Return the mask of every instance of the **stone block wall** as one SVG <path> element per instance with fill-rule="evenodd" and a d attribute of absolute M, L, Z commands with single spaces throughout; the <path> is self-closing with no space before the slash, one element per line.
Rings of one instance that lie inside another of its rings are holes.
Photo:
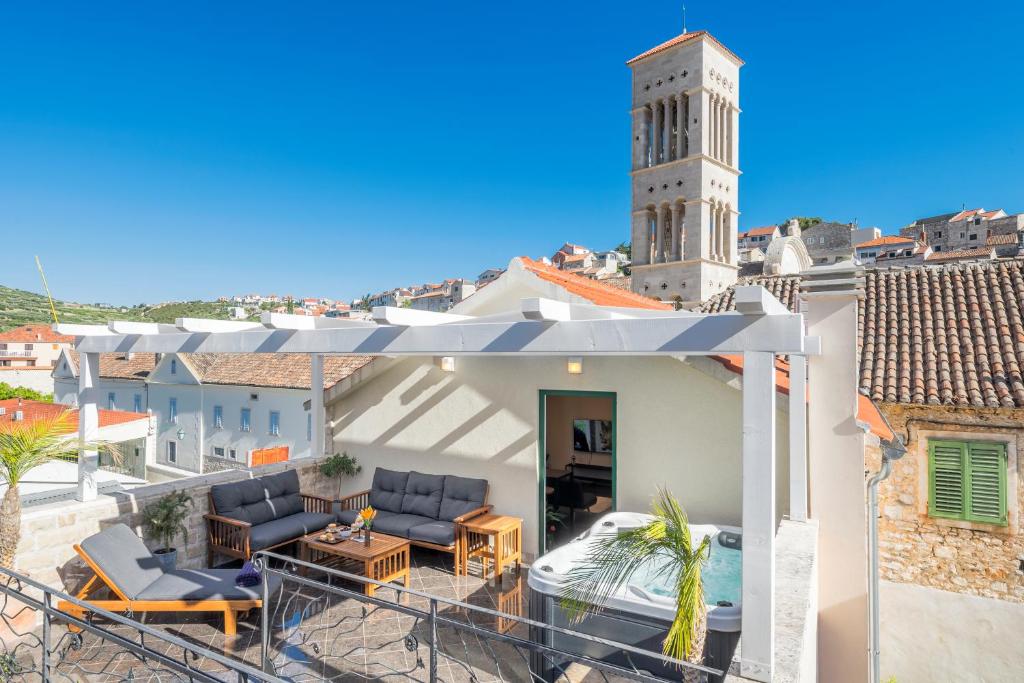
<path fill-rule="evenodd" d="M 208 493 L 212 484 L 234 481 L 294 469 L 298 471 L 302 492 L 336 499 L 344 482 L 323 476 L 319 471 L 320 459 L 301 459 L 242 471 L 230 470 L 142 487 L 118 496 L 102 495 L 90 502 L 68 501 L 24 508 L 21 529 L 22 533 L 16 559 L 16 570 L 38 581 L 67 592 L 76 591 L 90 573 L 74 551 L 73 545 L 90 535 L 117 522 L 123 522 L 142 536 L 141 512 L 146 506 L 173 491 L 188 490 L 194 504 L 188 520 L 188 543 L 184 544 L 181 538 L 177 539 L 178 567 L 200 567 L 206 564 L 207 542 L 204 514 L 208 512 Z M 146 538 L 148 546 L 155 547 L 156 542 Z"/>
<path fill-rule="evenodd" d="M 1024 411 L 1007 408 L 986 409 L 944 406 L 923 406 L 883 403 L 880 407 L 898 435 L 907 440 L 907 456 L 894 464 L 890 478 L 881 483 L 879 533 L 881 578 L 893 582 L 914 584 L 956 592 L 1024 603 L 1024 572 L 1020 569 L 1024 556 L 1024 539 L 1020 531 L 1024 485 L 1021 463 L 1024 455 Z M 929 435 L 967 440 L 996 437 L 1009 443 L 1011 473 L 1008 478 L 1009 525 L 1005 527 L 931 518 L 927 516 L 927 439 Z M 868 470 L 877 471 L 878 457 L 875 449 L 874 457 L 868 457 Z"/>

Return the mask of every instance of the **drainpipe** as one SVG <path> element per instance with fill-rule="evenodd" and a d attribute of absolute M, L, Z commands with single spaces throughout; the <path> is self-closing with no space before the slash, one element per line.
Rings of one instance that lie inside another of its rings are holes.
<path fill-rule="evenodd" d="M 869 632 L 870 683 L 880 683 L 880 640 L 879 575 L 878 526 L 879 509 L 878 494 L 879 484 L 890 476 L 892 461 L 902 458 L 907 450 L 898 436 L 891 441 L 881 441 L 882 456 L 880 469 L 868 479 L 866 484 L 868 492 L 868 543 L 869 569 L 868 602 L 870 619 Z M 895 433 L 880 410 L 880 415 L 891 433 Z"/>

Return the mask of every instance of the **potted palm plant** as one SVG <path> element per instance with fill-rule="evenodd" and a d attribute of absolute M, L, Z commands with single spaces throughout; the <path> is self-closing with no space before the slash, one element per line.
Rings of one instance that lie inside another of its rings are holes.
<path fill-rule="evenodd" d="M 21 506 L 19 485 L 27 473 L 39 466 L 55 460 L 77 461 L 79 450 L 102 450 L 109 454 L 115 463 L 120 463 L 120 450 L 113 444 L 98 441 L 82 444 L 72 436 L 74 429 L 74 421 L 67 410 L 51 417 L 42 417 L 29 421 L 4 421 L 0 426 L 0 482 L 7 487 L 0 502 L 0 567 L 12 569 L 21 533 Z"/>
<path fill-rule="evenodd" d="M 147 537 L 158 539 L 163 546 L 153 551 L 167 571 L 176 568 L 176 558 L 177 550 L 173 545 L 175 537 L 180 533 L 186 547 L 188 543 L 188 530 L 185 522 L 190 514 L 193 503 L 192 499 L 184 490 L 170 494 L 146 506 L 143 511 L 142 526 Z"/>
<path fill-rule="evenodd" d="M 643 567 L 654 561 L 671 575 L 664 577 L 674 589 L 676 612 L 663 643 L 663 654 L 677 659 L 695 663 L 702 663 L 706 628 L 706 607 L 704 599 L 701 571 L 710 553 L 710 538 L 706 536 L 694 547 L 685 510 L 666 489 L 660 489 L 652 508 L 653 519 L 643 526 L 596 540 L 583 562 L 569 572 L 568 579 L 562 590 L 560 604 L 571 622 L 578 623 L 588 615 L 600 611 L 609 597 L 620 589 Z M 698 681 L 703 673 L 688 669 L 683 672 L 683 681 Z"/>

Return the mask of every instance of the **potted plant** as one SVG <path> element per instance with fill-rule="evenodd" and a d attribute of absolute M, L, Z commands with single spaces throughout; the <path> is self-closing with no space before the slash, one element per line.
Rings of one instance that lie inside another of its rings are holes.
<path fill-rule="evenodd" d="M 674 587 L 675 616 L 663 643 L 663 655 L 695 663 L 702 663 L 706 628 L 706 607 L 704 599 L 701 571 L 710 553 L 710 538 L 706 536 L 697 546 L 693 545 L 686 512 L 667 489 L 660 489 L 652 508 L 653 519 L 643 526 L 596 540 L 591 550 L 580 565 L 570 571 L 559 602 L 572 623 L 578 623 L 588 615 L 599 611 L 610 596 L 624 586 L 639 569 L 659 558 L 668 573 L 668 583 Z M 683 672 L 683 681 L 698 681 L 703 673 L 688 669 Z"/>
<path fill-rule="evenodd" d="M 178 491 L 170 494 L 146 506 L 143 511 L 142 525 L 146 536 L 158 540 L 163 546 L 153 551 L 167 571 L 176 568 L 176 558 L 177 550 L 173 545 L 175 537 L 180 533 L 184 541 L 184 546 L 188 545 L 188 531 L 185 522 L 190 514 L 193 503 L 192 499 L 185 491 Z"/>
<path fill-rule="evenodd" d="M 28 421 L 4 421 L 0 426 L 0 483 L 6 484 L 7 488 L 0 503 L 0 567 L 12 569 L 17 548 L 21 534 L 21 506 L 19 484 L 28 472 L 41 465 L 54 460 L 77 461 L 80 450 L 102 450 L 110 455 L 116 464 L 120 462 L 121 454 L 116 445 L 100 441 L 88 442 L 83 446 L 73 435 L 75 427 L 69 411 L 50 417 L 44 417 Z"/>
<path fill-rule="evenodd" d="M 355 457 L 349 456 L 345 453 L 337 453 L 323 460 L 320 466 L 320 470 L 323 475 L 332 478 L 339 478 L 352 477 L 361 472 L 362 468 L 357 462 Z M 340 504 L 336 500 L 333 505 L 335 514 L 340 511 Z M 340 486 L 339 487 L 339 495 L 341 495 Z"/>

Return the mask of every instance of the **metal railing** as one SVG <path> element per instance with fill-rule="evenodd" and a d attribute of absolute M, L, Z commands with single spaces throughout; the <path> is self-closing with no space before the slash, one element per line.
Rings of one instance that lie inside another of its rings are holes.
<path fill-rule="evenodd" d="M 0 619 L 5 632 L 0 643 L 0 682 L 94 681 L 107 682 L 132 680 L 181 681 L 215 683 L 250 681 L 272 683 L 287 683 L 281 679 L 246 663 L 214 651 L 166 631 L 142 624 L 130 616 L 107 611 L 9 570 L 0 568 Z M 88 618 L 80 618 L 56 608 L 61 600 L 89 610 Z"/>
<path fill-rule="evenodd" d="M 271 580 L 263 580 L 260 662 L 264 672 L 292 680 L 349 680 L 353 677 L 399 677 L 417 681 L 468 680 L 578 681 L 597 672 L 598 680 L 623 679 L 654 683 L 682 679 L 703 681 L 723 674 L 719 670 L 678 660 L 651 651 L 482 606 L 374 580 L 338 569 L 264 551 L 254 554 L 253 562 L 265 577 L 277 577 L 282 587 L 271 595 Z M 394 601 L 365 594 L 366 585 L 394 591 Z M 615 662 L 582 653 L 596 650 L 617 653 Z M 671 679 L 650 673 L 651 665 L 676 672 Z M 582 644 L 570 651 L 553 642 Z M 309 578 L 314 572 L 326 580 Z"/>

